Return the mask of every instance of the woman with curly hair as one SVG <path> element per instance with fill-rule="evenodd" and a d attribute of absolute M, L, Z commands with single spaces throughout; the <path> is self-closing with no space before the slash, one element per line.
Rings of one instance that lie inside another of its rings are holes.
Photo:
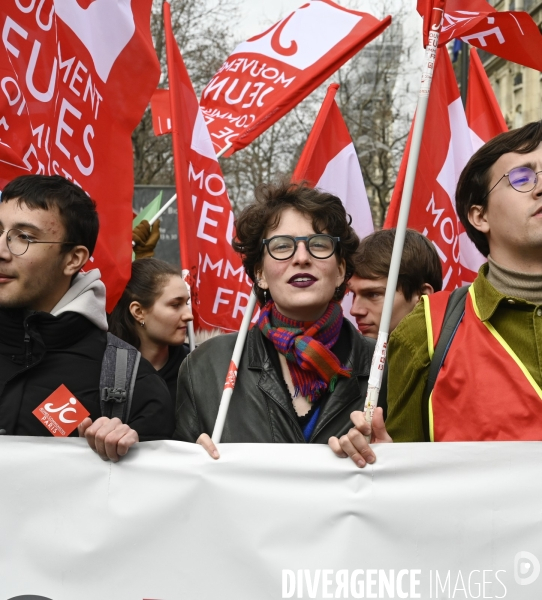
<path fill-rule="evenodd" d="M 242 212 L 236 223 L 236 236 L 232 247 L 241 254 L 246 272 L 252 281 L 260 306 L 259 318 L 248 334 L 221 442 L 327 443 L 330 437 L 345 435 L 351 429 L 350 413 L 363 407 L 374 344 L 373 340 L 362 337 L 348 320 L 344 319 L 340 302 L 345 294 L 346 282 L 353 272 L 353 255 L 359 243 L 340 199 L 302 184 L 281 183 L 257 188 L 255 201 Z M 222 391 L 237 334 L 229 334 L 207 341 L 191 353 L 181 367 L 177 396 L 176 439 L 200 443 L 217 459 L 218 453 L 209 437 L 213 430 Z"/>

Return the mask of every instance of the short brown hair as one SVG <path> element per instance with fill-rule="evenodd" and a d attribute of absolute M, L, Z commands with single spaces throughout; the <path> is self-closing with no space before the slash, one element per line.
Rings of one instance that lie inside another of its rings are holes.
<path fill-rule="evenodd" d="M 407 229 L 406 233 L 397 286 L 397 290 L 402 292 L 406 300 L 410 301 L 414 294 L 421 292 L 423 286 L 426 282 L 431 285 L 435 291 L 440 291 L 442 287 L 442 269 L 440 260 L 432 243 L 422 234 L 412 229 Z M 372 279 L 387 278 L 389 271 L 396 229 L 387 229 L 381 231 L 377 231 L 362 239 L 354 258 L 355 269 L 354 275 L 364 279 Z"/>
<path fill-rule="evenodd" d="M 262 265 L 262 242 L 267 232 L 278 226 L 282 211 L 287 208 L 291 208 L 311 218 L 313 230 L 317 233 L 325 232 L 334 237 L 340 238 L 336 251 L 338 260 L 344 259 L 346 264 L 345 280 L 335 295 L 336 300 L 342 300 L 346 289 L 346 283 L 354 271 L 353 255 L 359 245 L 359 239 L 350 224 L 351 220 L 347 214 L 340 199 L 333 195 L 310 187 L 305 183 L 292 183 L 288 181 L 282 181 L 276 184 L 260 185 L 255 191 L 255 201 L 243 210 L 236 222 L 236 236 L 232 243 L 234 250 L 241 254 L 246 273 L 255 284 L 254 289 L 260 303 L 264 304 L 264 292 L 256 283 L 256 273 Z"/>
<path fill-rule="evenodd" d="M 484 213 L 487 207 L 489 187 L 492 167 L 503 154 L 514 152 L 521 154 L 526 154 L 535 150 L 542 141 L 542 122 L 538 121 L 526 125 L 518 129 L 503 133 L 492 139 L 484 145 L 472 156 L 463 170 L 459 179 L 456 192 L 456 209 L 460 220 L 468 236 L 482 254 L 487 257 L 489 253 L 489 245 L 486 235 L 475 228 L 468 219 L 469 213 L 472 206 L 481 206 Z"/>

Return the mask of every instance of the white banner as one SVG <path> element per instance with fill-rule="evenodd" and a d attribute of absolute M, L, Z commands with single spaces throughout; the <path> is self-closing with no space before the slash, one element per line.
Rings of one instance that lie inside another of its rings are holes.
<path fill-rule="evenodd" d="M 213 462 L 199 446 L 173 442 L 142 443 L 118 464 L 104 463 L 79 439 L 0 438 L 0 600 L 24 598 L 59 600 L 208 600 L 249 600 L 295 598 L 507 598 L 514 600 L 541 598 L 540 561 L 542 557 L 542 443 L 403 444 L 377 446 L 378 463 L 361 471 L 348 461 L 335 458 L 326 446 L 221 444 L 222 459 Z"/>

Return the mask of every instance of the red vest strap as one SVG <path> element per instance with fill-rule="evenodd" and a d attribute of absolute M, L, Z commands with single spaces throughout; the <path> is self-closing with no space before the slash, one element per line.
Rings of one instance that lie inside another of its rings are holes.
<path fill-rule="evenodd" d="M 444 291 L 436 293 L 427 296 L 426 301 L 428 304 L 430 309 L 431 323 L 433 339 L 433 349 L 436 347 L 442 328 L 448 302 L 451 292 L 449 291 Z"/>

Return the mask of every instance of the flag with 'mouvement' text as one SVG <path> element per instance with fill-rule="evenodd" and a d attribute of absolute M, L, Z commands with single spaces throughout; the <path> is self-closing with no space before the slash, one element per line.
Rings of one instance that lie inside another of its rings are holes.
<path fill-rule="evenodd" d="M 469 239 L 458 218 L 455 206 L 455 192 L 460 173 L 474 152 L 489 139 L 483 139 L 475 133 L 490 130 L 487 126 L 482 127 L 480 119 L 473 130 L 468 122 L 461 100 L 452 65 L 446 48 L 438 48 L 435 68 L 414 187 L 408 226 L 421 232 L 431 240 L 439 255 L 443 270 L 443 289 L 450 290 L 473 281 L 480 265 L 486 260 Z M 384 228 L 396 227 L 403 189 L 412 132 L 412 127 L 384 226 Z M 469 80 L 470 103 L 477 105 L 476 113 L 471 113 L 471 119 L 478 115 L 498 123 L 498 117 L 490 115 L 499 109 L 487 86 L 485 95 L 479 94 L 479 88 L 474 84 L 471 89 Z M 478 71 L 476 76 L 488 78 L 483 71 Z M 492 136 L 500 132 L 492 129 Z"/>
<path fill-rule="evenodd" d="M 131 133 L 138 124 L 159 79 L 160 71 L 150 34 L 150 18 L 151 0 L 125 1 L 42 0 L 38 2 L 3 2 L 0 11 L 0 26 L 3 42 L 0 46 L 0 188 L 16 176 L 27 174 L 61 175 L 79 185 L 96 201 L 100 220 L 100 231 L 96 249 L 85 269 L 99 267 L 107 289 L 107 308 L 111 311 L 131 274 L 131 236 L 133 181 L 133 156 Z"/>
<path fill-rule="evenodd" d="M 240 257 L 231 247 L 231 240 L 234 235 L 234 218 L 223 177 L 194 90 L 171 28 L 170 2 L 164 2 L 164 19 L 170 90 L 172 133 L 177 194 L 179 235 L 182 267 L 190 272 L 187 280 L 191 287 L 192 303 L 196 328 L 210 329 L 215 328 L 230 331 L 238 331 L 250 295 L 251 283 L 246 276 Z"/>
<path fill-rule="evenodd" d="M 225 157 L 246 146 L 288 112 L 329 77 L 343 64 L 388 27 L 392 20 L 389 16 L 380 21 L 371 15 L 342 7 L 329 0 L 311 0 L 261 34 L 255 36 L 237 46 L 202 92 L 200 103 L 217 153 L 232 144 Z"/>
<path fill-rule="evenodd" d="M 314 187 L 339 197 L 343 203 L 346 211 L 352 218 L 352 226 L 361 240 L 374 231 L 374 226 L 359 160 L 349 132 L 335 99 L 339 84 L 331 84 L 292 176 L 293 181 L 305 180 Z M 345 315 L 356 324 L 349 312 L 352 300 L 351 295 L 347 293 L 342 304 Z"/>

